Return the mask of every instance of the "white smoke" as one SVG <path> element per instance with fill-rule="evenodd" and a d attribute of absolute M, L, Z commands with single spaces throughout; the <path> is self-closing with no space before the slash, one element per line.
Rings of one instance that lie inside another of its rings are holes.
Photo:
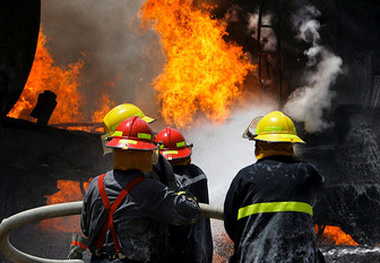
<path fill-rule="evenodd" d="M 231 118 L 223 124 L 219 125 L 204 121 L 198 125 L 194 125 L 191 129 L 183 132 L 186 139 L 187 143 L 194 143 L 192 158 L 192 162 L 200 167 L 204 171 L 208 178 L 208 184 L 211 204 L 217 206 L 223 206 L 225 195 L 232 180 L 239 170 L 246 166 L 255 162 L 254 149 L 254 142 L 242 138 L 243 133 L 253 118 L 266 114 L 275 109 L 268 105 L 264 106 L 253 105 L 248 109 L 240 109 L 233 112 Z"/>
<path fill-rule="evenodd" d="M 324 112 L 329 109 L 335 94 L 330 88 L 335 82 L 337 77 L 342 71 L 342 59 L 326 49 L 323 45 L 319 45 L 320 37 L 319 31 L 320 23 L 315 19 L 321 14 L 315 7 L 307 6 L 299 10 L 297 14 L 293 16 L 293 24 L 298 30 L 298 38 L 303 41 L 313 45 L 303 53 L 308 57 L 307 65 L 312 69 L 305 74 L 306 80 L 306 85 L 297 89 L 292 94 L 282 110 L 296 121 L 300 121 L 305 123 L 305 130 L 308 132 L 317 132 L 327 128 L 333 125 L 323 119 Z"/>
<path fill-rule="evenodd" d="M 264 51 L 268 51 L 275 52 L 277 49 L 277 38 L 272 28 L 270 27 L 262 27 L 260 31 L 260 43 Z M 248 13 L 248 26 L 247 26 L 249 34 L 251 35 L 251 37 L 257 40 L 258 36 L 258 26 L 259 18 L 258 9 L 255 14 Z M 270 14 L 264 14 L 262 17 L 261 25 L 271 26 L 272 15 Z"/>

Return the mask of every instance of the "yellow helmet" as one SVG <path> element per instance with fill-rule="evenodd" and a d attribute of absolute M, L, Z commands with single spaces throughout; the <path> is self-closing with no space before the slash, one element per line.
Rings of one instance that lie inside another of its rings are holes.
<path fill-rule="evenodd" d="M 103 119 L 103 122 L 106 134 L 109 135 L 113 134 L 120 123 L 125 120 L 131 117 L 136 116 L 137 116 L 144 120 L 145 122 L 150 123 L 154 121 L 155 119 L 147 116 L 143 113 L 141 109 L 136 106 L 132 104 L 126 103 L 117 106 L 112 109 L 107 113 Z"/>
<path fill-rule="evenodd" d="M 264 141 L 273 142 L 286 142 L 301 143 L 305 143 L 302 139 L 298 137 L 296 133 L 296 129 L 292 120 L 286 115 L 279 111 L 273 111 L 263 117 L 258 117 L 253 120 L 244 132 L 242 137 L 252 140 Z"/>

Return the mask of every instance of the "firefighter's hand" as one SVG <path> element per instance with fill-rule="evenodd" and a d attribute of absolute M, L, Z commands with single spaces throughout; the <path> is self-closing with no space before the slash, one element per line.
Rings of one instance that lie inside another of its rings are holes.
<path fill-rule="evenodd" d="M 71 242 L 69 255 L 66 257 L 69 259 L 82 259 L 83 257 L 83 253 L 87 248 L 88 243 L 88 239 L 79 235 L 73 234 L 72 237 Z"/>
<path fill-rule="evenodd" d="M 179 195 L 184 195 L 187 199 L 192 201 L 198 204 L 197 198 L 194 195 L 187 191 L 181 191 L 176 193 Z"/>

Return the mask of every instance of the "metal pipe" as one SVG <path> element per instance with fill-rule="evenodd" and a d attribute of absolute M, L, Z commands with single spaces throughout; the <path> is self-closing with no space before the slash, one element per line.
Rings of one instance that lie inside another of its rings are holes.
<path fill-rule="evenodd" d="M 11 232 L 25 225 L 41 221 L 41 220 L 65 216 L 80 214 L 83 203 L 81 200 L 76 202 L 72 202 L 50 205 L 44 206 L 24 211 L 7 218 L 3 219 L 0 225 L 0 250 L 5 257 L 17 263 L 84 263 L 85 261 L 77 259 L 76 260 L 60 259 L 50 259 L 33 256 L 19 250 L 13 246 L 9 241 L 9 237 Z M 207 204 L 201 203 L 199 204 L 201 211 L 201 216 L 223 220 L 223 209 L 218 207 L 214 207 Z"/>
<path fill-rule="evenodd" d="M 219 207 L 215 207 L 208 204 L 203 203 L 199 203 L 199 204 L 201 211 L 201 216 L 204 217 L 212 218 L 220 220 L 224 220 L 223 217 L 223 209 Z"/>

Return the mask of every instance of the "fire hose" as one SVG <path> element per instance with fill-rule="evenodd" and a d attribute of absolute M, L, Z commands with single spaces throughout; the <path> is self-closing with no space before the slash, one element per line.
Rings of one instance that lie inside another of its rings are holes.
<path fill-rule="evenodd" d="M 41 221 L 42 220 L 53 218 L 80 214 L 81 212 L 83 201 L 79 201 L 77 202 L 73 202 L 65 203 L 43 206 L 21 212 L 2 220 L 0 224 L 0 252 L 8 259 L 17 263 L 85 263 L 85 261 L 77 259 L 73 260 L 63 259 L 52 259 L 39 257 L 31 255 L 17 249 L 10 243 L 9 239 L 11 232 L 25 225 Z M 206 217 L 223 220 L 223 209 L 206 204 L 201 203 L 199 204 L 201 211 L 201 216 Z"/>

